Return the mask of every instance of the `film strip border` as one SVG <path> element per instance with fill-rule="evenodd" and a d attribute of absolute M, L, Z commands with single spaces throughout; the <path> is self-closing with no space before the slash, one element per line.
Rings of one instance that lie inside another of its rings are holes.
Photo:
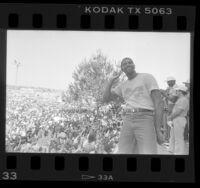
<path fill-rule="evenodd" d="M 131 182 L 144 181 L 152 182 L 156 181 L 165 182 L 194 182 L 194 153 L 190 146 L 190 156 L 153 156 L 105 155 L 76 155 L 68 154 L 64 155 L 46 154 L 14 154 L 4 153 L 1 145 L 0 162 L 0 180 L 57 180 L 80 181 L 127 181 Z M 118 6 L 107 5 L 103 6 L 87 5 L 52 5 L 10 4 L 0 4 L 0 29 L 7 29 L 54 30 L 84 30 L 123 31 L 132 31 L 183 32 L 193 32 L 195 28 L 195 6 L 152 6 L 148 5 Z M 4 131 L 0 131 L 3 139 L 5 136 Z M 172 14 L 168 14 L 170 9 Z M 191 147 L 194 144 L 190 142 Z"/>
<path fill-rule="evenodd" d="M 69 155 L 33 154 L 7 154 L 0 161 L 2 169 L 0 170 L 1 180 L 39 180 L 82 181 L 102 181 L 111 182 L 115 181 L 120 182 L 153 182 L 157 181 L 162 182 L 194 182 L 194 172 L 189 159 L 185 156 L 145 156 L 109 155 L 89 155 L 91 156 L 80 154 L 73 155 L 67 154 Z"/>
<path fill-rule="evenodd" d="M 15 4 L 0 4 L 0 28 L 11 29 L 19 29 L 62 30 L 119 30 L 132 31 L 136 30 L 143 31 L 160 31 L 189 32 L 194 31 L 195 11 L 195 6 L 162 6 L 128 5 L 124 6 L 100 5 L 59 5 Z"/>

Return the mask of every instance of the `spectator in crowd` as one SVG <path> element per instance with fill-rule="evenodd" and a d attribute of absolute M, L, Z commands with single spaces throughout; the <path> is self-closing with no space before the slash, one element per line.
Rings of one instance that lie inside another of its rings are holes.
<path fill-rule="evenodd" d="M 177 155 L 179 154 L 181 155 L 186 154 L 185 151 L 184 131 L 186 124 L 186 118 L 189 108 L 189 102 L 187 96 L 187 88 L 184 86 L 179 86 L 175 89 L 177 89 L 178 100 L 177 100 L 173 109 L 172 112 L 168 118 L 168 122 L 172 122 L 173 129 L 171 130 L 170 139 L 170 151 L 175 154 Z"/>
<path fill-rule="evenodd" d="M 83 144 L 83 148 L 84 152 L 89 153 L 95 153 L 96 149 L 96 136 L 95 132 L 91 132 L 91 134 L 90 132 L 87 139 Z"/>
<path fill-rule="evenodd" d="M 160 144 L 164 142 L 163 136 L 161 132 L 161 128 L 163 111 L 163 105 L 159 88 L 157 82 L 154 77 L 150 74 L 144 73 L 137 73 L 135 70 L 135 64 L 131 58 L 125 57 L 121 62 L 121 69 L 126 75 L 128 79 L 120 84 L 114 88 L 112 87 L 119 77 L 121 75 L 116 75 L 111 78 L 106 87 L 103 98 L 103 102 L 107 103 L 113 100 L 116 100 L 119 96 L 123 98 L 126 104 L 124 110 L 123 126 L 121 130 L 119 142 L 118 153 L 125 154 L 131 154 L 135 153 L 140 154 L 157 154 L 157 142 Z"/>

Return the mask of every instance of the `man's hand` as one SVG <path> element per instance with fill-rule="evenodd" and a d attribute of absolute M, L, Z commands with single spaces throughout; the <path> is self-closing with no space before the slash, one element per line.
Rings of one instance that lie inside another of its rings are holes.
<path fill-rule="evenodd" d="M 111 84 L 114 84 L 120 76 L 122 74 L 121 70 L 120 73 L 116 74 L 117 75 L 112 76 L 110 80 Z"/>
<path fill-rule="evenodd" d="M 172 121 L 167 121 L 167 125 L 172 128 L 173 124 Z"/>
<path fill-rule="evenodd" d="M 107 103 L 111 101 L 112 100 L 116 99 L 118 96 L 115 92 L 111 92 L 111 89 L 116 83 L 118 79 L 122 73 L 122 71 L 118 72 L 120 73 L 115 73 L 109 80 L 107 84 L 104 92 L 102 101 L 103 103 Z"/>
<path fill-rule="evenodd" d="M 164 136 L 160 130 L 158 130 L 156 131 L 157 137 L 157 141 L 159 145 L 161 145 L 165 142 L 164 137 Z"/>

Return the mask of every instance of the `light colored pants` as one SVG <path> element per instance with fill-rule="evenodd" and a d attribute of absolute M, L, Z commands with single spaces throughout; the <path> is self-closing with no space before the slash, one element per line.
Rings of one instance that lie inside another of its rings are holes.
<path fill-rule="evenodd" d="M 118 150 L 117 154 L 157 154 L 157 145 L 155 129 L 154 124 L 154 116 L 152 112 L 137 112 L 139 113 L 125 114 L 127 115 L 123 117 L 123 122 L 124 122 L 121 130 L 120 135 Z"/>
<path fill-rule="evenodd" d="M 176 155 L 185 155 L 186 153 L 185 148 L 186 150 L 186 147 L 184 139 L 184 131 L 186 124 L 186 118 L 184 117 L 178 117 L 173 120 L 173 128 L 171 128 L 170 135 L 170 137 L 169 150 Z"/>

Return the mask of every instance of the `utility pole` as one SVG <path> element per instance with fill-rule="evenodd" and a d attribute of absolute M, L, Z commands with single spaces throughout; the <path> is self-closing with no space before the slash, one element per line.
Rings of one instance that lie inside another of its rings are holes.
<path fill-rule="evenodd" d="M 16 60 L 14 60 L 14 64 L 16 67 L 16 71 L 15 84 L 16 86 L 18 83 L 18 72 L 20 65 L 21 67 L 21 62 L 20 62 Z"/>

